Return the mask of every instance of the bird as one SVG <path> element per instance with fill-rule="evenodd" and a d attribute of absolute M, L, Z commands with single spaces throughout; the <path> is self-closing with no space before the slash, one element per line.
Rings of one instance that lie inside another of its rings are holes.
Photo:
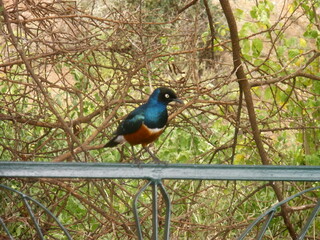
<path fill-rule="evenodd" d="M 170 102 L 177 102 L 184 105 L 183 101 L 178 98 L 176 94 L 173 90 L 166 87 L 159 87 L 154 90 L 145 104 L 141 105 L 128 114 L 126 118 L 122 121 L 121 121 L 116 130 L 113 138 L 103 146 L 107 148 L 116 146 L 125 142 L 127 142 L 131 145 L 134 157 L 134 162 L 140 164 L 140 160 L 135 157 L 134 150 L 134 145 L 141 144 L 144 149 L 149 153 L 152 158 L 154 162 L 159 164 L 164 162 L 158 159 L 152 151 L 148 148 L 148 144 L 154 142 L 163 132 L 166 126 L 168 121 L 168 117 L 167 106 Z"/>

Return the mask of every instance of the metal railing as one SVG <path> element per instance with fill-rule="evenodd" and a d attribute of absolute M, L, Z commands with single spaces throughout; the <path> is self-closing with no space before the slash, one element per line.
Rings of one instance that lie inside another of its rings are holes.
<path fill-rule="evenodd" d="M 173 164 L 164 165 L 152 164 L 140 164 L 142 165 L 128 164 L 98 163 L 58 163 L 36 162 L 0 162 L 0 177 L 7 178 L 70 178 L 101 179 L 144 179 L 149 180 L 137 193 L 133 201 L 133 210 L 136 226 L 138 239 L 143 239 L 138 209 L 138 200 L 142 193 L 150 186 L 152 187 L 152 217 L 153 239 L 159 239 L 158 218 L 158 188 L 165 202 L 166 208 L 164 232 L 164 239 L 169 239 L 170 220 L 171 208 L 170 198 L 161 180 L 168 179 L 199 180 L 223 180 L 258 181 L 307 181 L 316 182 L 320 181 L 320 166 L 280 166 L 252 165 L 207 165 Z M 286 203 L 295 197 L 299 196 L 309 191 L 319 190 L 320 186 L 308 189 L 296 194 L 273 206 L 254 221 L 238 239 L 245 239 L 246 235 L 251 231 L 253 227 L 264 219 L 264 223 L 255 239 L 262 239 L 265 232 L 276 211 L 281 205 Z M 68 239 L 73 239 L 69 233 L 54 215 L 39 202 L 16 190 L 0 184 L 0 188 L 12 191 L 21 197 L 28 211 L 40 239 L 44 239 L 44 237 L 31 208 L 28 201 L 32 201 L 48 213 L 54 219 L 65 234 Z M 302 229 L 298 237 L 299 240 L 304 239 L 306 232 L 318 214 L 320 207 L 320 198 Z M 2 219 L 0 217 L 0 224 L 10 239 L 14 239 Z"/>

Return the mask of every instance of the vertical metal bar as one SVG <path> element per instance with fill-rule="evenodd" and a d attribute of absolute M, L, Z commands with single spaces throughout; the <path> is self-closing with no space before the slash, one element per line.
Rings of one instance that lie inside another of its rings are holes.
<path fill-rule="evenodd" d="M 33 202 L 43 209 L 48 215 L 52 217 L 59 226 L 65 234 L 68 240 L 72 240 L 72 238 L 68 231 L 62 224 L 58 219 L 58 218 L 51 213 L 46 207 L 39 202 L 33 199 L 28 196 L 25 196 L 28 200 Z"/>
<path fill-rule="evenodd" d="M 320 199 L 319 197 L 317 204 L 314 208 L 312 212 L 308 218 L 306 222 L 306 223 L 302 229 L 300 234 L 298 238 L 298 240 L 300 240 L 304 239 L 305 235 L 306 235 L 307 231 L 314 219 L 317 215 L 320 209 Z"/>
<path fill-rule="evenodd" d="M 316 187 L 310 188 L 293 195 L 280 202 L 276 204 L 272 207 L 262 214 L 252 222 L 242 234 L 237 239 L 237 240 L 241 240 L 245 239 L 246 235 L 250 232 L 255 225 L 260 222 L 262 218 L 263 218 L 267 215 L 272 211 L 273 211 L 282 205 L 286 203 L 294 198 L 306 193 L 312 191 L 319 189 L 320 189 L 320 185 Z M 319 200 L 317 205 L 315 209 L 314 209 L 312 213 L 309 217 L 307 221 L 307 223 L 311 222 L 316 215 L 319 210 Z M 302 231 L 301 235 L 306 234 L 302 232 L 305 231 L 306 231 L 309 226 L 305 226 Z M 299 240 L 302 239 L 304 238 L 299 238 Z M 311 224 L 306 224 L 309 225 Z"/>
<path fill-rule="evenodd" d="M 148 183 L 141 188 L 134 198 L 133 205 L 133 211 L 136 224 L 138 239 L 142 240 L 142 232 L 139 217 L 137 203 L 138 205 L 138 200 L 142 193 L 151 183 L 152 189 L 152 239 L 154 240 L 158 240 L 159 238 L 159 233 L 158 210 L 158 186 L 160 186 L 160 191 L 165 201 L 166 206 L 165 225 L 164 238 L 165 240 L 169 240 L 170 228 L 170 223 L 171 205 L 169 196 L 160 180 L 150 180 Z"/>
<path fill-rule="evenodd" d="M 160 190 L 163 197 L 165 201 L 166 207 L 165 223 L 164 240 L 169 240 L 170 234 L 170 223 L 171 209 L 171 205 L 170 198 L 162 183 L 162 182 L 159 183 L 160 187 Z"/>
<path fill-rule="evenodd" d="M 38 235 L 41 240 L 44 240 L 44 237 L 41 230 L 39 225 L 31 208 L 31 207 L 26 199 L 27 197 L 26 195 L 22 195 L 22 198 L 25 205 L 26 206 L 32 220 L 35 226 L 36 232 L 37 230 Z"/>
<path fill-rule="evenodd" d="M 37 205 L 44 210 L 47 214 L 51 216 L 63 231 L 67 237 L 68 240 L 72 240 L 72 238 L 68 231 L 62 224 L 58 219 L 58 218 L 51 213 L 44 205 L 32 198 L 16 190 L 4 185 L 0 184 L 0 189 L 3 188 L 7 190 L 11 191 L 19 195 L 23 200 L 24 204 L 26 204 L 29 212 L 29 210 L 28 206 L 29 206 L 31 211 L 32 211 L 30 206 L 27 201 L 27 200 L 31 201 L 35 204 Z M 12 238 L 10 240 L 14 238 L 10 235 L 8 236 Z M 0 223 L 2 219 L 0 217 Z M 35 220 L 33 219 L 32 219 L 33 221 Z"/>
<path fill-rule="evenodd" d="M 259 240 L 261 240 L 263 238 L 264 234 L 268 227 L 275 213 L 276 209 L 275 209 L 269 213 L 268 216 L 265 221 L 259 232 L 259 233 L 256 239 Z"/>
<path fill-rule="evenodd" d="M 153 232 L 152 239 L 154 240 L 158 240 L 158 196 L 157 189 L 159 182 L 157 181 L 152 181 L 152 224 Z"/>
<path fill-rule="evenodd" d="M 139 240 L 142 240 L 142 233 L 140 221 L 138 212 L 137 203 L 139 198 L 142 193 L 152 182 L 153 181 L 150 181 L 142 187 L 138 192 L 134 198 L 133 203 L 133 211 L 136 225 L 137 231 L 137 236 Z"/>
<path fill-rule="evenodd" d="M 14 239 L 10 233 L 10 232 L 6 226 L 6 225 L 3 220 L 4 219 L 0 218 L 0 225 L 1 225 L 8 236 L 10 240 L 14 240 Z"/>

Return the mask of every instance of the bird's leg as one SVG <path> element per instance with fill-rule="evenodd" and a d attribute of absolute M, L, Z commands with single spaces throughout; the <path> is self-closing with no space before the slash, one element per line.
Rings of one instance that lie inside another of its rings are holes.
<path fill-rule="evenodd" d="M 134 150 L 134 146 L 132 145 L 131 145 L 133 157 L 133 160 L 135 164 L 139 164 L 140 165 L 142 163 L 139 158 L 137 158 Z"/>
<path fill-rule="evenodd" d="M 158 164 L 167 164 L 167 162 L 159 160 L 155 155 L 153 152 L 152 154 L 152 152 L 148 147 L 143 145 L 143 147 L 151 156 L 153 160 L 153 162 L 157 163 Z"/>

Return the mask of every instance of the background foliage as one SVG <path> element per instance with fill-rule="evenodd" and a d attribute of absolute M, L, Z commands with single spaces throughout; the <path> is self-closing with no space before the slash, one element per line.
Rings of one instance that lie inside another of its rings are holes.
<path fill-rule="evenodd" d="M 256 143 L 260 139 L 269 164 L 292 165 L 319 165 L 320 155 L 320 97 L 320 25 L 318 1 L 231 1 L 232 11 L 238 25 L 241 65 L 235 68 L 233 56 L 234 51 L 225 12 L 219 3 L 214 1 L 127 1 L 54 1 L 1 1 L 0 46 L 0 160 L 13 161 L 32 161 L 131 162 L 131 149 L 126 145 L 113 149 L 102 149 L 121 119 L 134 108 L 146 100 L 151 91 L 158 86 L 172 87 L 186 103 L 183 107 L 172 106 L 169 126 L 153 147 L 159 158 L 174 163 L 209 164 L 266 164 Z M 272 187 L 271 183 L 188 181 L 167 181 L 166 185 L 173 202 L 172 239 L 233 239 L 256 217 L 274 202 L 312 185 L 308 183 L 282 183 Z M 1 182 L 20 190 L 44 203 L 57 215 L 77 239 L 133 239 L 135 232 L 130 200 L 144 181 L 96 181 L 45 179 L 39 181 L 2 179 Z M 34 233 L 29 227 L 30 223 L 24 218 L 22 206 L 12 201 L 13 195 L 0 193 L 5 207 L 0 213 L 11 225 L 19 239 L 31 239 Z M 287 206 L 286 214 L 293 229 L 297 232 L 317 195 L 311 194 Z M 288 226 L 276 222 L 271 228 L 267 239 L 284 239 L 291 234 Z M 142 208 L 145 215 L 145 233 L 150 236 L 150 197 L 146 195 Z M 319 239 L 320 223 L 309 232 L 310 239 Z M 236 74 L 240 66 L 244 69 L 246 79 L 242 79 Z M 249 94 L 243 92 L 241 85 L 245 80 L 250 90 Z M 56 231 L 47 231 L 53 239 L 61 239 Z M 140 151 L 140 157 L 146 162 L 150 160 L 148 155 Z M 44 214 L 42 221 L 49 230 L 50 222 Z M 254 109 L 245 101 L 249 95 L 252 99 Z M 254 112 L 255 124 L 249 114 L 250 110 Z M 282 222 L 283 213 L 279 214 L 277 221 Z M 259 130 L 255 136 L 254 126 Z"/>

